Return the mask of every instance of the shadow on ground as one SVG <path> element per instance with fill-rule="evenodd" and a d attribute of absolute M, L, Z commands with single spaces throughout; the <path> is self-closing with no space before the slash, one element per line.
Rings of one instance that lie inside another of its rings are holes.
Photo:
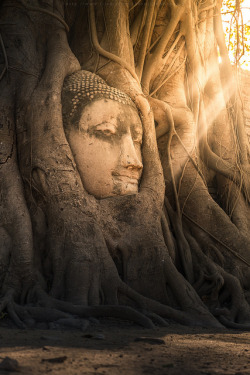
<path fill-rule="evenodd" d="M 7 320 L 1 322 L 0 329 L 0 346 L 1 350 L 0 361 L 7 356 L 18 361 L 21 373 L 34 375 L 44 373 L 72 375 L 89 374 L 125 375 L 145 374 L 160 375 L 167 374 L 174 375 L 219 374 L 250 375 L 250 333 L 230 330 L 215 330 L 200 328 L 193 328 L 172 324 L 168 327 L 157 327 L 153 330 L 145 329 L 131 324 L 110 319 L 105 319 L 91 324 L 85 331 L 64 329 L 56 330 L 21 330 L 10 328 Z M 7 374 L 5 370 L 0 370 L 0 374 Z"/>

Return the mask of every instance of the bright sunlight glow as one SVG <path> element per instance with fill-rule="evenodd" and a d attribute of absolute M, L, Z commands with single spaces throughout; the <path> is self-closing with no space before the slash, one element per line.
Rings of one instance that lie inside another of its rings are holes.
<path fill-rule="evenodd" d="M 235 8 L 233 7 L 234 1 L 223 0 L 222 15 L 223 25 L 226 36 L 226 40 L 229 51 L 229 57 L 232 63 L 235 64 L 238 56 L 239 65 L 240 65 L 242 69 L 246 69 L 250 70 L 250 0 L 241 0 L 240 3 L 242 15 L 240 14 L 234 13 Z M 240 45 L 237 50 L 237 36 L 236 29 L 237 21 L 240 26 L 243 22 L 244 28 L 244 32 L 243 36 L 244 40 L 244 51 L 242 45 L 242 35 L 241 26 L 239 29 L 239 37 Z"/>

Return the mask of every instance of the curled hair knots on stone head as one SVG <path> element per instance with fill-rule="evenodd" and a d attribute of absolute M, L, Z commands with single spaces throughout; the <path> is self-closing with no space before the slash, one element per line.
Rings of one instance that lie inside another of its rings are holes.
<path fill-rule="evenodd" d="M 121 103 L 132 106 L 136 108 L 132 100 L 124 93 L 118 89 L 107 85 L 104 80 L 95 74 L 87 71 L 82 70 L 72 74 L 65 79 L 62 92 L 62 105 L 63 121 L 65 129 L 69 129 L 72 127 L 78 128 L 81 115 L 83 108 L 88 104 L 99 99 L 107 99 L 114 100 Z"/>

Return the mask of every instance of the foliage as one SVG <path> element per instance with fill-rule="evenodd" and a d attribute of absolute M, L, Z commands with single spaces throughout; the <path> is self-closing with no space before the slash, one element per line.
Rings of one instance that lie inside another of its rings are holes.
<path fill-rule="evenodd" d="M 223 24 L 225 33 L 226 41 L 228 48 L 230 60 L 235 64 L 239 66 L 240 64 L 243 68 L 250 69 L 250 26 L 249 21 L 250 7 L 247 7 L 247 0 L 224 0 L 222 8 Z"/>

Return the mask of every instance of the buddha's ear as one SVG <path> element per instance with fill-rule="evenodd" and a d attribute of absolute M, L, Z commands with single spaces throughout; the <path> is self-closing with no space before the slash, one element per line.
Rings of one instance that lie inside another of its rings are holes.
<path fill-rule="evenodd" d="M 154 119 L 157 124 L 156 131 L 156 137 L 157 139 L 170 131 L 171 125 L 173 121 L 172 114 L 170 106 L 166 103 L 157 99 L 153 98 L 148 98 L 151 107 L 154 115 Z"/>
<path fill-rule="evenodd" d="M 154 209 L 161 211 L 162 209 L 162 204 L 164 200 L 165 189 L 164 178 L 161 164 L 157 145 L 156 138 L 154 120 L 153 111 L 146 97 L 142 94 L 135 97 L 135 103 L 140 113 L 143 126 L 142 160 L 143 162 L 143 174 L 141 179 L 140 188 L 140 192 L 145 197 L 142 199 L 146 199 L 154 205 Z"/>

